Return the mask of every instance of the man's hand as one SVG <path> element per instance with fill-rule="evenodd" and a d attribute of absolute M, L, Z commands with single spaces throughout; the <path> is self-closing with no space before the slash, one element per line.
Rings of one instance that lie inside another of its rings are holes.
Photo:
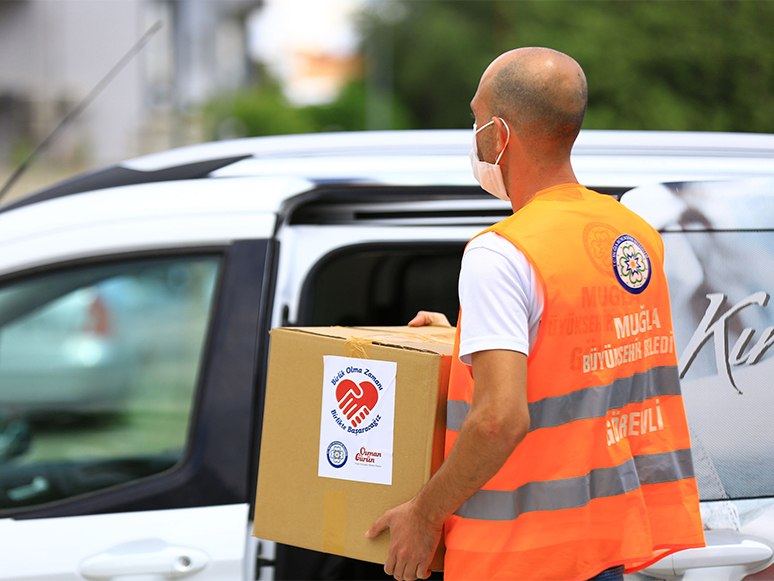
<path fill-rule="evenodd" d="M 442 313 L 426 311 L 419 311 L 415 317 L 407 324 L 412 327 L 431 326 L 429 325 L 437 326 L 442 326 L 449 327 L 453 326 L 449 322 L 447 317 Z"/>
<path fill-rule="evenodd" d="M 430 574 L 429 567 L 440 540 L 444 521 L 439 524 L 432 523 L 418 508 L 416 498 L 385 512 L 366 533 L 366 537 L 374 538 L 388 528 L 390 529 L 391 541 L 389 554 L 384 569 L 387 574 L 399 581 L 413 581 L 417 579 L 427 579 Z"/>
<path fill-rule="evenodd" d="M 516 447 L 529 431 L 530 421 L 526 391 L 527 357 L 524 353 L 507 350 L 491 350 L 472 353 L 472 369 L 475 385 L 471 406 L 448 456 L 438 470 L 412 500 L 384 513 L 365 535 L 372 539 L 390 527 L 391 541 L 389 554 L 384 570 L 398 581 L 413 581 L 418 578 L 425 579 L 429 576 L 428 567 L 439 542 L 444 522 L 464 502 L 496 474 Z"/>

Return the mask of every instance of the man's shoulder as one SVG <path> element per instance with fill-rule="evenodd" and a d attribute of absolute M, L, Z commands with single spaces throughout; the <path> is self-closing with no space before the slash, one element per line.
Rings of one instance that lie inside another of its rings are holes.
<path fill-rule="evenodd" d="M 490 249 L 500 247 L 505 242 L 511 244 L 495 231 L 487 230 L 470 240 L 466 247 L 466 252 L 474 249 L 483 248 Z"/>
<path fill-rule="evenodd" d="M 472 239 L 465 248 L 465 254 L 484 252 L 488 251 L 499 255 L 512 262 L 523 262 L 523 252 L 509 240 L 500 234 L 494 231 L 489 231 L 481 234 Z"/>

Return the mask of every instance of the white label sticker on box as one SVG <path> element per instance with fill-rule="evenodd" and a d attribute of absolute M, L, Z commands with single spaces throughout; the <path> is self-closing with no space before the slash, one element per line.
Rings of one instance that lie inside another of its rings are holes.
<path fill-rule="evenodd" d="M 324 371 L 318 471 L 318 476 L 370 483 L 392 485 L 392 474 L 395 392 L 397 362 L 351 358 L 336 356 L 324 356 Z"/>

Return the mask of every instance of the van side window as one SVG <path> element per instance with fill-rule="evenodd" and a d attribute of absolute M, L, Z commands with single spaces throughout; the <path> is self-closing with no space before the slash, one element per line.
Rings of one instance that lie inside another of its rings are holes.
<path fill-rule="evenodd" d="M 185 450 L 203 346 L 208 326 L 220 257 L 209 256 L 157 258 L 83 267 L 37 275 L 0 286 L 0 510 L 10 510 L 52 502 L 116 486 L 168 470 L 181 460 Z"/>

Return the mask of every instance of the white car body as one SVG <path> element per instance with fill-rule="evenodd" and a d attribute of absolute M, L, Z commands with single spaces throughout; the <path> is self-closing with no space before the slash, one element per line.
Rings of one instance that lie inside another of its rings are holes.
<path fill-rule="evenodd" d="M 57 186 L 0 209 L 0 342 L 2 338 L 4 289 L 36 276 L 53 276 L 96 265 L 107 268 L 122 261 L 198 255 L 222 257 L 207 331 L 193 394 L 192 430 L 173 466 L 154 474 L 38 504 L 0 505 L 0 539 L 7 550 L 0 554 L 0 580 L 152 579 L 251 580 L 281 573 L 280 566 L 256 566 L 258 542 L 249 535 L 259 432 L 249 410 L 259 406 L 267 340 L 258 339 L 252 364 L 239 363 L 251 357 L 250 345 L 237 357 L 222 331 L 236 328 L 244 317 L 255 318 L 245 336 L 290 323 L 306 322 L 328 307 L 313 306 L 321 268 L 362 249 L 394 248 L 408 256 L 410 246 L 427 247 L 426 258 L 437 248 L 451 248 L 445 256 L 452 256 L 468 239 L 509 212 L 509 205 L 479 192 L 468 159 L 472 131 L 408 131 L 272 137 L 212 143 L 146 156 Z M 697 133 L 582 131 L 572 157 L 579 182 L 615 196 L 637 187 L 630 205 L 660 228 L 672 228 L 686 206 L 661 184 L 703 181 L 759 183 L 774 205 L 774 136 Z M 768 568 L 774 560 L 774 498 L 736 499 L 719 495 L 702 507 L 706 527 L 725 533 L 707 537 L 717 546 L 650 571 L 658 578 L 742 579 L 747 573 Z M 225 438 L 231 427 L 208 424 L 209 404 L 221 406 L 213 418 L 223 418 L 236 405 L 233 447 L 219 450 L 215 435 L 198 430 L 203 425 Z M 46 474 L 11 489 L 25 502 L 53 483 Z M 225 401 L 212 386 L 238 362 L 244 369 L 229 379 L 239 400 Z M 252 307 L 248 315 L 227 311 L 225 300 Z M 274 543 L 261 542 L 260 557 L 270 562 L 274 555 Z M 233 465 L 238 477 L 212 475 Z M 235 267 L 241 264 L 253 270 L 243 281 Z M 237 280 L 253 293 L 253 301 L 241 296 Z M 774 215 L 761 217 L 764 228 L 774 229 Z M 19 462 L 20 474 L 35 468 Z M 763 430 L 763 419 L 753 423 Z"/>

